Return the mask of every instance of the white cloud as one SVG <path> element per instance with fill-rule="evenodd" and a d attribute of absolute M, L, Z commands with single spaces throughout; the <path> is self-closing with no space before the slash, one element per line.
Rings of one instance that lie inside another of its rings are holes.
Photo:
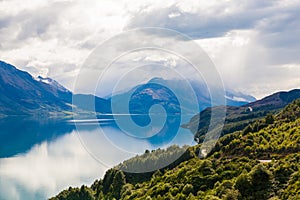
<path fill-rule="evenodd" d="M 193 38 L 199 43 L 212 59 L 221 73 L 224 81 L 228 87 L 254 95 L 259 98 L 279 90 L 288 90 L 298 86 L 299 88 L 299 80 L 295 79 L 293 74 L 289 72 L 283 72 L 277 68 L 271 66 L 282 65 L 286 65 L 290 63 L 296 63 L 300 64 L 300 60 L 298 54 L 300 47 L 300 40 L 298 36 L 300 34 L 299 11 L 300 3 L 296 1 L 284 1 L 280 3 L 267 1 L 225 1 L 221 2 L 217 1 L 210 1 L 208 4 L 202 1 L 192 2 L 194 3 L 181 2 L 168 7 L 156 8 L 150 11 L 145 12 L 141 9 L 130 22 L 128 27 L 151 26 L 157 26 L 174 29 L 184 33 Z M 173 17 L 168 17 L 174 13 L 181 13 Z"/>
<path fill-rule="evenodd" d="M 0 17 L 0 40 L 1 48 L 0 59 L 11 63 L 24 70 L 28 71 L 34 75 L 44 73 L 44 68 L 48 68 L 48 76 L 56 78 L 71 90 L 76 74 L 75 73 L 94 47 L 100 42 L 110 37 L 114 34 L 121 31 L 128 18 L 124 14 L 123 5 L 115 1 L 99 1 L 95 0 L 88 3 L 79 0 L 71 1 L 32 1 L 26 4 L 22 1 L 15 0 L 13 1 L 0 1 L 0 12 L 3 13 Z"/>
<path fill-rule="evenodd" d="M 33 0 L 26 4 L 19 0 L 0 1 L 0 58 L 34 74 L 44 74 L 48 68 L 48 76 L 55 78 L 69 88 L 73 89 L 73 83 L 81 65 L 93 49 L 100 43 L 121 31 L 133 28 L 154 26 L 170 28 L 188 35 L 198 41 L 208 53 L 221 72 L 225 83 L 231 87 L 238 85 L 244 92 L 254 94 L 259 97 L 272 93 L 277 86 L 266 89 L 259 89 L 266 83 L 258 81 L 260 76 L 265 78 L 271 66 L 284 65 L 292 63 L 299 64 L 300 60 L 299 54 L 300 42 L 299 1 L 284 0 L 279 2 L 254 0 L 238 1 L 183 1 L 173 0 L 165 2 L 155 0 L 149 1 L 126 1 L 92 0 L 88 3 L 81 0 L 59 1 L 43 1 Z M 279 89 L 290 89 L 285 80 L 295 80 L 289 73 L 284 73 L 285 77 L 276 81 L 281 81 Z M 249 85 L 247 80 L 241 80 L 241 74 L 247 74 L 246 79 L 256 79 L 255 84 Z M 276 68 L 272 68 L 274 76 L 278 78 L 280 71 Z M 296 81 L 289 85 L 297 85 Z"/>

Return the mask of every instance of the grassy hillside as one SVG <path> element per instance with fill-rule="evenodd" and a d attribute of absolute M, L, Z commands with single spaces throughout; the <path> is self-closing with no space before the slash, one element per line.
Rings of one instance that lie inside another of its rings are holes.
<path fill-rule="evenodd" d="M 81 188 L 70 188 L 62 192 L 51 200 L 82 199 L 172 199 L 176 200 L 185 199 L 204 199 L 211 200 L 222 199 L 233 200 L 238 199 L 253 200 L 276 199 L 293 200 L 300 199 L 300 99 L 285 107 L 279 114 L 273 115 L 268 115 L 264 118 L 256 121 L 248 126 L 243 130 L 232 133 L 220 138 L 212 152 L 203 160 L 198 157 L 200 145 L 188 148 L 183 155 L 172 164 L 159 170 L 153 172 L 134 174 L 126 173 L 120 170 L 135 164 L 140 166 L 152 163 L 158 163 L 162 160 L 170 158 L 180 151 L 180 147 L 172 147 L 165 150 L 160 150 L 152 152 L 147 152 L 143 155 L 128 160 L 113 169 L 108 170 L 103 179 L 95 181 L 91 187 L 82 186 Z"/>

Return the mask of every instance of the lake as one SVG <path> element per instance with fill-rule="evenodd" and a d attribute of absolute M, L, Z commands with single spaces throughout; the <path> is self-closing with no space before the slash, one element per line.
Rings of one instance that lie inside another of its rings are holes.
<path fill-rule="evenodd" d="M 169 116 L 159 115 L 153 116 L 103 115 L 93 119 L 58 120 L 41 118 L 35 119 L 24 117 L 11 117 L 0 120 L 0 199 L 46 199 L 71 186 L 80 186 L 84 184 L 88 185 L 92 184 L 94 180 L 102 178 L 106 170 L 127 159 L 148 150 L 160 148 L 164 148 L 172 144 L 185 145 L 190 145 L 194 144 L 193 135 L 189 130 L 181 128 L 180 124 L 188 122 L 191 116 L 184 116 L 177 115 Z"/>

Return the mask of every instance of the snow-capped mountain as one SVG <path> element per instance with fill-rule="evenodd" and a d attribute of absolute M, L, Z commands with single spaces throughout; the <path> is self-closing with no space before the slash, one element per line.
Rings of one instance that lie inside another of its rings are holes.
<path fill-rule="evenodd" d="M 65 92 L 70 92 L 69 90 L 64 87 L 56 81 L 48 77 L 44 78 L 44 77 L 39 76 L 35 78 L 37 81 L 42 82 L 49 85 L 54 88 L 60 91 Z"/>
<path fill-rule="evenodd" d="M 73 94 L 53 79 L 40 77 L 32 77 L 29 73 L 19 70 L 13 66 L 0 60 L 0 115 L 9 115 L 7 116 L 16 115 L 41 114 L 48 114 L 53 112 L 72 111 L 73 106 L 74 106 L 82 110 L 102 112 L 110 112 L 110 101 L 92 95 L 78 94 Z M 75 102 L 78 104 L 72 106 L 72 97 L 75 95 L 80 101 Z M 95 100 L 95 105 L 88 105 L 92 98 Z"/>

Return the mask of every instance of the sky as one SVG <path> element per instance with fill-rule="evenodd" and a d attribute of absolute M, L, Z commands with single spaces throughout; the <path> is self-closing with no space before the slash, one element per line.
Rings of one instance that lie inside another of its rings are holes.
<path fill-rule="evenodd" d="M 300 88 L 300 58 L 299 54 L 300 46 L 300 0 L 289 0 L 271 1 L 267 0 L 223 1 L 188 0 L 184 1 L 174 0 L 165 1 L 151 0 L 130 1 L 110 0 L 48 0 L 0 0 L 0 59 L 30 73 L 34 76 L 52 77 L 73 92 L 76 79 L 82 67 L 89 56 L 99 45 L 117 35 L 127 31 L 145 27 L 156 27 L 170 29 L 185 35 L 200 46 L 215 65 L 223 81 L 225 87 L 261 98 L 277 91 Z M 160 54 L 157 58 L 154 54 L 150 60 L 156 64 L 166 62 L 168 55 Z M 159 34 L 155 36 L 161 39 L 170 37 L 165 34 Z M 115 74 L 111 73 L 107 79 L 113 80 Z M 130 59 L 138 63 L 141 59 Z M 175 63 L 185 69 L 178 61 Z M 174 65 L 173 59 L 168 65 Z M 124 65 L 117 66 L 122 69 Z M 146 60 L 146 55 L 142 59 Z"/>

